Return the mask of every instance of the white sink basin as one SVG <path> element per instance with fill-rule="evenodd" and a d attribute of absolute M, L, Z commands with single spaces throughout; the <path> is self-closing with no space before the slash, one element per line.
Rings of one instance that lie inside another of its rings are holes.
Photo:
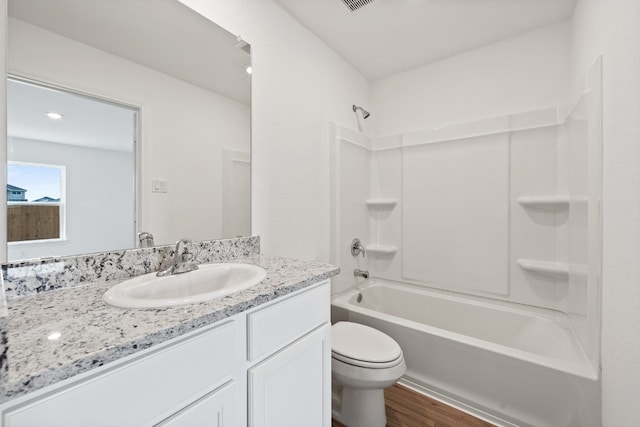
<path fill-rule="evenodd" d="M 161 277 L 157 277 L 155 272 L 129 279 L 114 286 L 105 292 L 102 300 L 111 305 L 126 308 L 159 308 L 201 302 L 228 295 L 248 288 L 262 281 L 266 275 L 266 271 L 261 267 L 249 264 L 228 263 L 224 264 L 208 264 L 200 265 L 198 270 Z"/>

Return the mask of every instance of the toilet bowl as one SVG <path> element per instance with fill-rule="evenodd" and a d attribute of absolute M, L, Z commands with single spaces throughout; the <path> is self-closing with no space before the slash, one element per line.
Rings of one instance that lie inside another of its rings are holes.
<path fill-rule="evenodd" d="M 332 326 L 332 417 L 348 427 L 385 427 L 386 417 L 383 389 L 392 385 L 406 372 L 406 366 L 400 346 L 389 336 L 373 328 L 360 324 L 349 322 L 338 322 Z"/>

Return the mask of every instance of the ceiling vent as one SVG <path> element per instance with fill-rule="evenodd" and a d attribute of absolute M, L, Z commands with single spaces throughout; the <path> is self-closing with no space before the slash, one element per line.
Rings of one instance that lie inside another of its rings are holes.
<path fill-rule="evenodd" d="M 343 3 L 349 8 L 351 12 L 353 12 L 367 5 L 368 4 L 373 2 L 375 0 L 342 0 Z"/>

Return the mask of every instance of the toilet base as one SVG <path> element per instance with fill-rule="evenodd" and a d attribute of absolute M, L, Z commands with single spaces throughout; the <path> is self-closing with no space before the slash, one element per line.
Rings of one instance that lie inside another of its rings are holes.
<path fill-rule="evenodd" d="M 383 389 L 357 389 L 338 385 L 334 387 L 333 406 L 332 414 L 334 419 L 348 427 L 385 427 L 387 422 Z"/>

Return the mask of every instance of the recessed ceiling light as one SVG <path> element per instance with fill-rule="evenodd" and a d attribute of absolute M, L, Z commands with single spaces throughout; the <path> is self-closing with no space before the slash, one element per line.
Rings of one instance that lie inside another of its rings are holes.
<path fill-rule="evenodd" d="M 63 118 L 63 115 L 59 113 L 55 112 L 50 112 L 46 113 L 47 116 L 48 117 L 53 120 L 59 120 Z"/>
<path fill-rule="evenodd" d="M 248 65 L 245 65 L 245 70 L 247 74 L 252 74 L 252 66 L 250 64 L 246 64 Z"/>

